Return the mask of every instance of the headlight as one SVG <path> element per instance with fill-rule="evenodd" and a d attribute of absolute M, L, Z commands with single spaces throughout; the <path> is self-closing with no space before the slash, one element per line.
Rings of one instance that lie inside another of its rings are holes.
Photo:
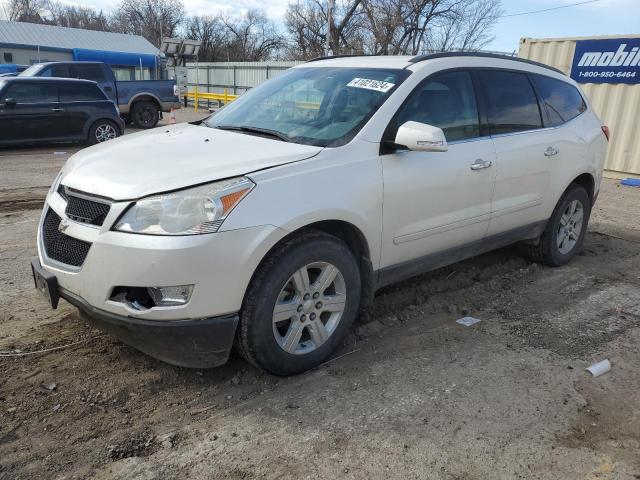
<path fill-rule="evenodd" d="M 174 192 L 147 197 L 138 201 L 126 211 L 115 225 L 115 229 L 124 232 L 155 235 L 192 235 L 216 232 L 230 212 L 256 185 L 246 177 L 237 177 L 231 179 Z"/>
<path fill-rule="evenodd" d="M 62 175 L 62 169 L 61 169 L 51 186 L 48 194 L 50 195 L 56 192 L 61 181 Z"/>

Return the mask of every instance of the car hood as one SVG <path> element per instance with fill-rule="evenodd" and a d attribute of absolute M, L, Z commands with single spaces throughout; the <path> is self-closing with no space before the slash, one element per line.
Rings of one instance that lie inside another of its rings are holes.
<path fill-rule="evenodd" d="M 83 150 L 71 157 L 64 168 L 63 184 L 74 189 L 116 200 L 127 200 L 244 174 L 309 158 L 321 151 L 322 147 L 303 145 L 251 135 L 188 124 L 178 124 L 122 137 Z"/>

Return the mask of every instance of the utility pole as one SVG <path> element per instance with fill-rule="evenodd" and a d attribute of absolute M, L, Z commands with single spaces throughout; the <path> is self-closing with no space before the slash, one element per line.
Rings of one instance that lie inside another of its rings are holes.
<path fill-rule="evenodd" d="M 325 55 L 329 56 L 337 52 L 332 52 L 331 45 L 331 37 L 333 25 L 333 21 L 335 5 L 335 0 L 328 0 L 327 21 L 328 21 L 325 48 Z"/>

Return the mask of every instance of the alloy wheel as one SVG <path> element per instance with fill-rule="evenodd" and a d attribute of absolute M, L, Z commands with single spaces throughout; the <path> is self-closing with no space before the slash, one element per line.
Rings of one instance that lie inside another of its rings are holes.
<path fill-rule="evenodd" d="M 583 227 L 584 217 L 584 208 L 582 204 L 579 200 L 573 200 L 567 207 L 561 216 L 556 237 L 557 247 L 561 254 L 565 255 L 572 251 L 578 241 Z"/>
<path fill-rule="evenodd" d="M 273 333 L 277 342 L 282 349 L 291 354 L 301 355 L 314 351 L 327 341 L 335 331 L 341 319 L 346 306 L 346 285 L 342 273 L 332 264 L 325 262 L 314 262 L 303 267 L 292 274 L 283 287 L 277 298 L 272 317 Z"/>
<path fill-rule="evenodd" d="M 101 124 L 96 128 L 95 135 L 97 142 L 100 143 L 117 137 L 117 133 L 115 128 L 109 124 Z"/>

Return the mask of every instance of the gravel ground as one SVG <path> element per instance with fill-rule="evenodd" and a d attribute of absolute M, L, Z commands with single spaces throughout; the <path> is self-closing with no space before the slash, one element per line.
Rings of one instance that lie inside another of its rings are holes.
<path fill-rule="evenodd" d="M 0 352 L 13 354 L 73 345 L 43 354 L 0 358 L 0 479 L 58 478 L 152 479 L 157 478 L 357 478 L 499 479 L 508 478 L 563 479 L 640 479 L 640 189 L 621 187 L 609 179 L 604 182 L 582 253 L 569 266 L 553 269 L 531 263 L 517 247 L 506 248 L 398 284 L 378 293 L 370 317 L 360 319 L 333 360 L 312 372 L 286 379 L 263 374 L 236 357 L 219 369 L 196 371 L 172 367 L 158 362 L 85 325 L 67 304 L 51 312 L 33 288 L 28 262 L 35 253 L 35 229 L 43 194 L 67 155 L 53 155 L 54 150 L 71 152 L 71 148 L 51 147 L 0 152 L 0 344 Z M 604 357 L 612 360 L 612 371 L 594 380 L 584 369 Z M 456 324 L 454 320 L 467 313 L 483 320 L 469 328 Z"/>

